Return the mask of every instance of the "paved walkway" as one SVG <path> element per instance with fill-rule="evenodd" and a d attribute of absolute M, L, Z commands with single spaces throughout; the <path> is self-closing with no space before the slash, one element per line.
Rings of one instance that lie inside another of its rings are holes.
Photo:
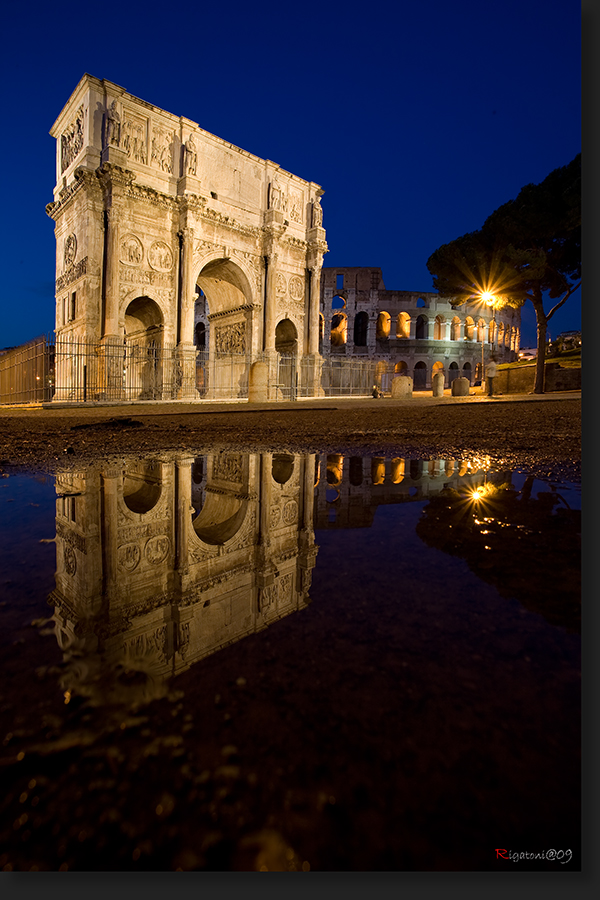
<path fill-rule="evenodd" d="M 300 398 L 296 401 L 282 401 L 259 403 L 250 403 L 246 400 L 158 401 L 110 401 L 79 403 L 56 402 L 31 404 L 24 406 L 0 406 L 0 416 L 29 414 L 39 410 L 47 414 L 56 411 L 62 416 L 71 413 L 78 416 L 101 415 L 115 416 L 184 414 L 251 412 L 321 409 L 366 408 L 375 406 L 412 407 L 492 403 L 541 402 L 581 398 L 581 391 L 554 392 L 542 394 L 527 393 L 523 394 L 514 393 L 494 396 L 490 398 L 476 388 L 468 396 L 456 397 L 446 390 L 443 397 L 434 398 L 430 391 L 414 392 L 411 398 L 392 399 L 386 396 L 378 400 L 371 397 L 336 397 Z"/>

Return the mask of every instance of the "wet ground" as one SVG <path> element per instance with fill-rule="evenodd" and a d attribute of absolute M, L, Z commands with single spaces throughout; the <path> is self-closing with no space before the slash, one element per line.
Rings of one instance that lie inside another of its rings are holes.
<path fill-rule="evenodd" d="M 388 415 L 389 436 L 380 436 L 382 410 L 339 411 L 321 455 L 317 488 L 298 507 L 313 514 L 297 532 L 298 547 L 318 545 L 308 600 L 185 667 L 182 646 L 171 657 L 180 674 L 148 680 L 148 669 L 108 653 L 111 639 L 145 621 L 142 613 L 114 619 L 93 611 L 90 598 L 101 597 L 110 561 L 92 562 L 94 534 L 112 534 L 112 525 L 86 518 L 86 549 L 65 534 L 69 510 L 55 490 L 81 504 L 109 478 L 124 478 L 115 461 L 121 433 L 153 446 L 155 419 L 142 417 L 142 427 L 101 425 L 73 431 L 73 451 L 52 462 L 59 475 L 25 475 L 5 464 L 0 482 L 2 599 L 0 609 L 2 668 L 0 711 L 0 867 L 7 871 L 271 870 L 284 871 L 563 871 L 580 867 L 579 800 L 579 487 L 557 476 L 578 470 L 577 454 L 556 452 L 575 445 L 578 403 L 567 399 L 481 409 L 478 427 L 468 410 L 425 409 Z M 161 441 L 182 423 L 185 447 L 203 428 L 245 443 L 294 417 L 279 445 L 304 440 L 318 418 L 309 410 L 218 424 L 218 415 L 158 426 Z M 521 469 L 463 452 L 419 466 L 408 451 L 400 459 L 380 449 L 409 433 L 427 461 L 427 445 L 474 441 L 478 428 L 486 447 L 503 427 L 510 432 L 502 458 L 519 458 Z M 370 457 L 353 466 L 344 450 L 377 432 Z M 77 572 L 79 590 L 60 606 L 55 592 Z M 205 497 L 206 469 L 196 463 L 197 483 L 195 513 Z M 139 492 L 130 494 L 131 522 L 145 522 Z M 36 427 L 25 417 L 20 439 L 40 443 Z M 538 853 L 538 859 L 498 858 L 497 850 Z M 534 473 L 531 453 L 545 437 L 546 455 Z M 50 430 L 49 448 L 79 421 Z M 100 445 L 108 457 L 87 469 L 83 457 L 99 454 Z M 248 603 L 261 605 L 260 590 L 252 580 Z M 279 569 L 295 563 L 289 550 L 277 556 Z M 275 491 L 289 488 L 274 465 Z M 194 599 L 194 615 L 201 614 L 208 593 Z M 294 471 L 313 472 L 298 456 Z M 342 426 L 347 440 L 331 448 Z"/>
<path fill-rule="evenodd" d="M 508 395 L 491 400 L 476 394 L 466 398 L 433 398 L 430 394 L 414 395 L 411 400 L 325 398 L 321 400 L 274 404 L 195 404 L 146 402 L 121 406 L 66 406 L 49 409 L 20 409 L 0 408 L 0 464 L 54 469 L 65 464 L 73 467 L 101 456 L 170 450 L 191 451 L 202 445 L 223 448 L 309 450 L 316 452 L 355 452 L 361 454 L 408 455 L 422 459 L 486 453 L 497 463 L 571 481 L 580 479 L 581 394 L 572 393 L 538 395 Z"/>

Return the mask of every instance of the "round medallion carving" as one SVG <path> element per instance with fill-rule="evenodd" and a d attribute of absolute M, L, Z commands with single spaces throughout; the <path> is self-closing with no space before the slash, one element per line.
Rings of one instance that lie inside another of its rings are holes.
<path fill-rule="evenodd" d="M 143 256 L 143 247 L 141 241 L 134 234 L 129 234 L 124 237 L 121 243 L 120 256 L 120 261 L 128 265 L 138 265 L 142 262 Z"/>
<path fill-rule="evenodd" d="M 157 565 L 163 562 L 168 556 L 170 549 L 170 542 L 169 537 L 165 535 L 149 538 L 146 544 L 145 549 L 145 556 L 149 563 L 153 565 Z"/>
<path fill-rule="evenodd" d="M 173 254 L 169 246 L 164 241 L 156 241 L 151 246 L 148 252 L 148 261 L 151 267 L 157 271 L 163 272 L 167 272 L 171 270 L 173 266 Z"/>
<path fill-rule="evenodd" d="M 302 279 L 298 276 L 294 276 L 290 279 L 289 288 L 289 293 L 292 298 L 297 301 L 304 299 L 304 283 Z"/>
<path fill-rule="evenodd" d="M 77 251 L 77 240 L 75 234 L 69 234 L 65 241 L 64 252 L 64 263 L 65 267 L 69 267 L 74 263 Z"/>
<path fill-rule="evenodd" d="M 63 555 L 65 571 L 71 576 L 75 574 L 77 567 L 77 558 L 74 549 L 69 545 L 65 543 L 63 550 Z"/>
<path fill-rule="evenodd" d="M 289 525 L 295 522 L 297 518 L 298 508 L 296 501 L 290 499 L 285 505 L 283 509 L 283 515 L 282 513 L 283 520 L 286 525 Z"/>
<path fill-rule="evenodd" d="M 121 546 L 118 550 L 118 557 L 119 567 L 129 572 L 133 571 L 139 564 L 141 557 L 141 551 L 137 544 L 133 543 L 129 543 Z"/>

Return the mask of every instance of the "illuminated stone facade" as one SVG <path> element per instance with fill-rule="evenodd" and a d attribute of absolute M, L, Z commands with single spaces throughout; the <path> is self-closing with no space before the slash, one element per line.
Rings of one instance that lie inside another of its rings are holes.
<path fill-rule="evenodd" d="M 56 339 L 73 344 L 72 358 L 86 366 L 86 399 L 190 399 L 246 395 L 256 361 L 269 367 L 265 399 L 274 399 L 279 355 L 292 356 L 302 371 L 304 393 L 311 393 L 318 354 L 318 311 L 322 258 L 327 249 L 322 221 L 321 188 L 241 149 L 201 129 L 197 123 L 138 99 L 116 84 L 84 75 L 50 131 L 56 142 L 56 187 L 47 211 L 56 223 Z M 57 366 L 57 397 L 69 399 L 69 385 L 77 386 L 83 377 L 64 352 Z M 204 352 L 202 376 L 197 376 L 199 350 Z M 226 356 L 228 365 L 215 365 Z"/>
<path fill-rule="evenodd" d="M 446 386 L 456 377 L 465 376 L 471 383 L 481 378 L 482 348 L 485 364 L 493 350 L 499 362 L 508 362 L 516 358 L 520 343 L 520 311 L 512 309 L 494 310 L 480 303 L 466 304 L 455 309 L 436 293 L 386 290 L 380 268 L 323 268 L 321 280 L 320 348 L 324 356 L 341 356 L 376 360 L 381 369 L 383 390 L 389 390 L 393 373 L 412 376 L 415 390 L 431 388 L 433 374 L 443 372 Z"/>

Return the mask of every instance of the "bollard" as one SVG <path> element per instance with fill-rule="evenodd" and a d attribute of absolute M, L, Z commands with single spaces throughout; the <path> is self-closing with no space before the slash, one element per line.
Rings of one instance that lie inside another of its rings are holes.
<path fill-rule="evenodd" d="M 267 363 L 261 361 L 257 361 L 251 365 L 249 376 L 248 402 L 264 402 L 268 400 L 268 382 L 269 368 Z"/>
<path fill-rule="evenodd" d="M 406 397 L 412 397 L 413 385 L 413 379 L 408 376 L 399 375 L 394 377 L 392 380 L 391 391 L 391 395 L 392 399 L 396 399 Z"/>
<path fill-rule="evenodd" d="M 442 372 L 438 372 L 433 376 L 432 381 L 432 385 L 433 397 L 442 397 L 444 394 L 444 383 L 445 377 Z"/>
<path fill-rule="evenodd" d="M 464 377 L 458 377 L 453 380 L 451 387 L 451 392 L 452 396 L 468 396 L 470 391 L 469 392 L 470 384 L 469 379 Z"/>

